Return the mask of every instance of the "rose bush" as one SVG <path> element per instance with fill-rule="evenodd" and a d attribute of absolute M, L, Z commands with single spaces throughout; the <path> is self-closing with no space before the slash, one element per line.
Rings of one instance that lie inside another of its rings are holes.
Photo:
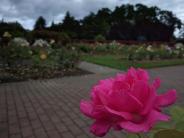
<path fill-rule="evenodd" d="M 88 101 L 82 100 L 80 104 L 80 108 L 83 113 L 87 116 L 95 120 L 95 121 L 91 127 L 91 132 L 98 136 L 104 136 L 108 132 L 110 128 L 114 128 L 115 130 L 119 130 L 123 129 L 129 132 L 136 133 L 143 132 L 147 132 L 154 126 L 156 122 L 161 121 L 169 121 L 169 116 L 162 113 L 162 107 L 164 107 L 174 103 L 176 99 L 176 90 L 170 90 L 166 92 L 168 93 L 162 94 L 157 94 L 157 90 L 160 85 L 160 79 L 154 79 L 153 83 L 149 83 L 149 76 L 147 72 L 142 69 L 138 69 L 130 68 L 126 74 L 118 74 L 116 77 L 103 80 L 101 80 L 98 84 L 94 86 L 91 92 L 91 100 Z"/>

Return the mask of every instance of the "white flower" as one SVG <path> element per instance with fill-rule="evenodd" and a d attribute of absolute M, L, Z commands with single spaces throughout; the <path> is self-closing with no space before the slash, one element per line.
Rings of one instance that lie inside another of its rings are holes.
<path fill-rule="evenodd" d="M 72 50 L 75 50 L 75 47 L 72 47 Z"/>
<path fill-rule="evenodd" d="M 138 50 L 137 48 L 135 52 L 137 53 L 141 51 L 143 48 L 142 46 L 138 48 Z"/>
<path fill-rule="evenodd" d="M 8 32 L 4 32 L 3 37 L 9 38 L 13 36 Z"/>
<path fill-rule="evenodd" d="M 53 40 L 52 38 L 50 41 L 50 44 L 54 44 L 55 42 L 54 38 Z"/>
<path fill-rule="evenodd" d="M 164 46 L 165 50 L 166 50 L 170 53 L 172 53 L 172 51 L 171 47 L 170 47 L 167 45 Z"/>
<path fill-rule="evenodd" d="M 154 50 L 153 50 L 151 45 L 150 45 L 145 49 L 150 52 L 154 52 Z"/>
<path fill-rule="evenodd" d="M 29 49 L 29 54 L 32 55 L 34 53 L 30 50 Z"/>
<path fill-rule="evenodd" d="M 49 47 L 50 46 L 47 41 L 41 39 L 37 39 L 39 40 L 36 40 L 32 46 L 37 47 L 37 46 L 40 47 Z"/>
<path fill-rule="evenodd" d="M 28 47 L 30 45 L 28 41 L 27 40 L 23 38 L 17 37 L 18 38 L 14 38 L 10 43 L 13 45 L 25 47 Z"/>
<path fill-rule="evenodd" d="M 180 49 L 184 47 L 184 45 L 181 43 L 176 43 L 175 46 L 176 49 Z"/>
<path fill-rule="evenodd" d="M 178 50 L 174 50 L 173 53 L 177 55 L 179 54 L 179 51 Z"/>

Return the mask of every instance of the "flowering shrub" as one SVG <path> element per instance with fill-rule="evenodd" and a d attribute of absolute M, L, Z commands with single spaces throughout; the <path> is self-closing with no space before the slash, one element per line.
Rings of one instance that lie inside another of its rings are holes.
<path fill-rule="evenodd" d="M 12 78 L 16 78 L 16 80 L 23 80 L 31 78 L 47 78 L 54 77 L 58 73 L 62 76 L 68 73 L 76 71 L 76 66 L 78 62 L 79 58 L 78 51 L 75 50 L 75 48 L 71 49 L 69 49 L 62 47 L 53 48 L 51 45 L 47 45 L 44 41 L 39 41 L 42 43 L 39 43 L 35 44 L 35 47 L 27 46 L 27 42 L 22 39 L 17 38 L 10 41 L 10 43 L 5 46 L 1 46 L 0 49 L 0 58 L 1 62 L 0 66 L 0 70 L 6 74 L 8 74 L 13 81 L 14 79 Z"/>
<path fill-rule="evenodd" d="M 179 43 L 175 45 L 175 47 L 174 51 L 173 51 L 175 55 L 179 58 L 184 58 L 184 45 L 180 43 Z"/>
<path fill-rule="evenodd" d="M 85 44 L 80 44 L 75 47 L 81 52 L 85 53 L 89 53 L 93 51 L 93 47 L 90 46 Z"/>
<path fill-rule="evenodd" d="M 140 45 L 124 45 L 120 44 L 115 41 L 110 42 L 112 43 L 104 43 L 86 44 L 74 44 L 74 45 L 77 49 L 83 53 L 98 54 L 116 54 L 121 55 L 122 59 L 130 60 L 134 61 L 139 60 L 153 60 L 166 59 L 179 58 L 183 58 L 184 56 L 184 45 L 182 44 L 178 44 L 174 47 L 169 47 L 169 46 L 165 44 L 157 45 L 148 45 L 144 44 Z"/>
<path fill-rule="evenodd" d="M 149 45 L 148 46 L 142 45 L 143 46 L 139 45 L 141 46 L 124 46 L 124 48 L 122 48 L 122 54 L 123 56 L 126 55 L 126 59 L 131 60 L 145 60 L 162 59 L 166 59 L 179 58 L 183 58 L 184 56 L 184 46 L 181 46 L 181 44 L 179 48 L 179 46 L 172 48 L 166 45 L 161 45 L 157 47 L 156 47 Z"/>
<path fill-rule="evenodd" d="M 160 79 L 154 79 L 153 83 L 149 83 L 149 76 L 147 72 L 142 69 L 138 69 L 130 68 L 127 73 L 123 74 L 118 74 L 116 77 L 103 80 L 101 80 L 98 84 L 94 86 L 91 92 L 91 100 L 88 101 L 82 100 L 80 104 L 80 108 L 83 114 L 95 120 L 90 129 L 92 133 L 98 136 L 104 136 L 108 132 L 110 128 L 114 128 L 116 130 L 125 130 L 128 132 L 136 133 L 143 132 L 147 132 L 159 121 L 168 121 L 170 117 L 167 115 L 162 113 L 162 107 L 168 106 L 172 104 L 176 101 L 176 90 L 173 89 L 168 91 L 164 94 L 157 94 L 157 90 L 160 85 Z"/>
<path fill-rule="evenodd" d="M 139 47 L 138 46 L 134 53 L 134 58 L 137 60 L 141 60 L 146 59 L 147 54 L 151 51 L 146 51 L 146 48 L 142 46 Z"/>
<path fill-rule="evenodd" d="M 35 47 L 46 47 L 50 46 L 48 42 L 44 40 L 40 39 L 39 39 L 35 41 L 32 46 Z"/>
<path fill-rule="evenodd" d="M 104 42 L 106 40 L 104 36 L 99 34 L 99 36 L 98 34 L 95 38 L 95 41 L 100 42 Z"/>
<path fill-rule="evenodd" d="M 17 37 L 15 38 L 14 39 L 10 41 L 10 45 L 15 46 L 28 47 L 30 45 L 28 41 L 26 39 Z"/>
<path fill-rule="evenodd" d="M 23 62 L 26 64 L 24 61 L 27 60 L 29 60 L 31 57 L 32 52 L 30 48 L 28 47 L 23 47 L 19 45 L 12 45 L 12 42 L 9 46 L 5 47 L 0 47 L 0 56 L 2 59 L 2 61 L 5 65 L 6 63 L 6 66 L 12 67 L 21 66 L 19 65 L 24 63 Z"/>

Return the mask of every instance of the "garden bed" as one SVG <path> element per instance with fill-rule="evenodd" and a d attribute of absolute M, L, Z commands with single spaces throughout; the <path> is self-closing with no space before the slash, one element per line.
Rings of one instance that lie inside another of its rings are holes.
<path fill-rule="evenodd" d="M 19 81 L 23 81 L 31 79 L 46 79 L 66 76 L 77 75 L 88 74 L 89 72 L 84 71 L 77 68 L 77 65 L 79 61 L 79 52 L 73 48 L 60 45 L 61 44 L 51 44 L 44 40 L 37 40 L 31 45 L 27 44 L 29 43 L 24 44 L 25 39 L 14 39 L 12 40 L 7 44 L 0 45 L 0 83 L 5 82 Z"/>
<path fill-rule="evenodd" d="M 74 68 L 76 69 L 60 70 L 45 70 L 42 72 L 37 69 L 33 69 L 29 71 L 28 70 L 24 73 L 20 71 L 19 73 L 18 71 L 20 70 L 15 69 L 14 70 L 12 69 L 0 69 L 0 83 L 16 82 L 20 81 L 35 80 L 46 79 L 57 78 L 61 78 L 65 76 L 78 76 L 87 74 L 91 74 L 92 73 L 84 70 L 82 70 L 78 68 Z M 23 69 L 19 69 L 21 70 Z M 26 71 L 26 68 L 25 69 Z"/>

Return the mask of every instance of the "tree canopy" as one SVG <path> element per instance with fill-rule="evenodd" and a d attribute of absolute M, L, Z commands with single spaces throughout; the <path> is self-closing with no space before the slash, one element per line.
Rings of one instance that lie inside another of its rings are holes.
<path fill-rule="evenodd" d="M 59 31 L 64 32 L 71 36 L 71 38 L 84 39 L 94 39 L 96 36 L 101 35 L 110 40 L 137 40 L 141 41 L 145 40 L 150 41 L 168 41 L 174 39 L 174 32 L 176 29 L 180 29 L 182 24 L 181 20 L 176 17 L 171 11 L 162 10 L 155 6 L 151 7 L 141 4 L 132 5 L 130 4 L 125 4 L 116 7 L 112 12 L 110 9 L 106 8 L 99 9 L 96 13 L 91 12 L 91 13 L 80 20 L 77 20 L 67 12 L 63 21 L 64 22 L 54 26 L 58 26 L 57 30 L 55 29 L 54 31 Z"/>
<path fill-rule="evenodd" d="M 65 33 L 66 34 L 73 39 L 94 39 L 98 36 L 102 36 L 109 40 L 122 40 L 155 41 L 169 41 L 174 39 L 174 33 L 176 29 L 180 29 L 182 27 L 182 23 L 180 19 L 175 16 L 171 11 L 163 10 L 155 6 L 149 7 L 145 5 L 141 4 L 132 5 L 130 4 L 123 4 L 123 5 L 115 7 L 114 11 L 107 8 L 100 9 L 95 13 L 91 12 L 86 16 L 82 19 L 78 20 L 67 11 L 64 18 L 61 22 L 57 23 L 52 22 L 52 24 L 48 27 L 46 27 L 46 20 L 41 16 L 37 19 L 34 26 L 34 30 L 44 30 L 61 33 Z M 19 31 L 22 27 L 20 24 L 16 23 Z M 0 32 L 3 32 L 5 29 L 0 28 Z M 15 26 L 10 24 L 11 28 L 15 28 Z M 8 30 L 10 27 L 5 27 Z M 2 26 L 1 22 L 0 27 Z M 6 26 L 4 23 L 3 26 Z"/>
<path fill-rule="evenodd" d="M 20 23 L 16 22 L 10 22 L 8 23 L 3 21 L 3 19 L 0 23 L 0 36 L 4 36 L 2 35 L 6 32 L 9 32 L 11 35 L 16 36 L 22 36 L 25 32 L 26 31 L 22 26 Z"/>

